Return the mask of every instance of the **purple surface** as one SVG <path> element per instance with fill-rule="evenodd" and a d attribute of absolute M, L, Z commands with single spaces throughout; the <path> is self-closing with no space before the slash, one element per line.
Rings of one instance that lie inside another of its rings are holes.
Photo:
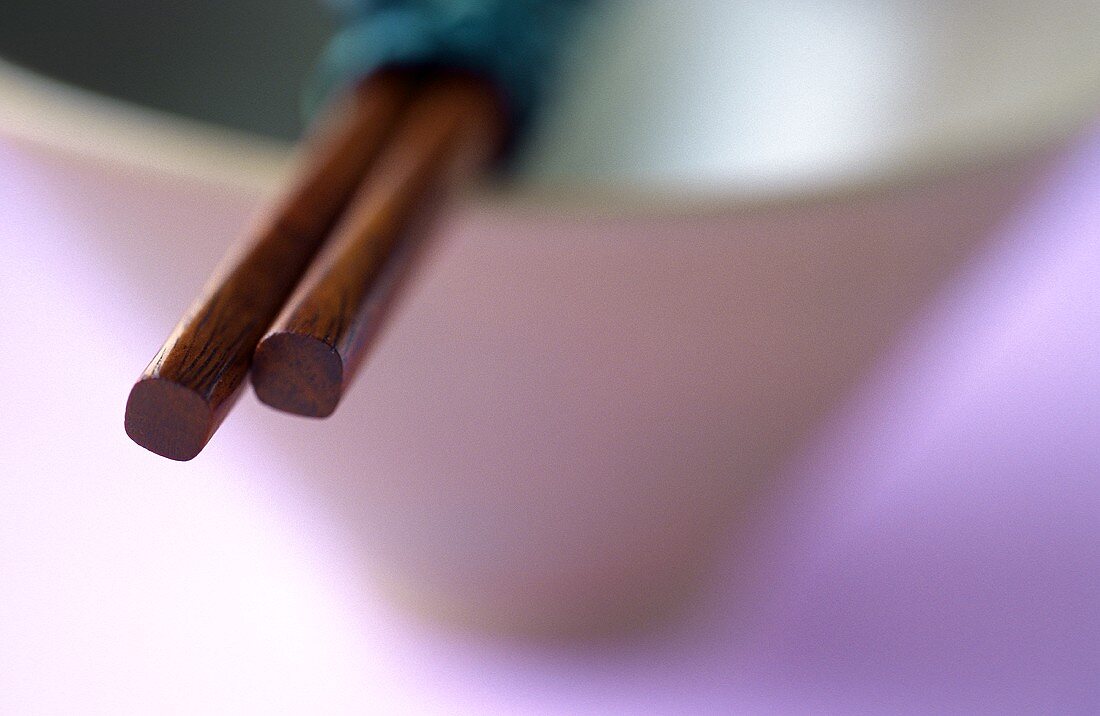
<path fill-rule="evenodd" d="M 160 331 L 157 319 L 75 339 L 70 349 L 116 364 L 78 401 L 66 401 L 69 377 L 29 369 L 28 347 L 79 327 L 121 300 L 83 271 L 91 254 L 23 239 L 51 201 L 49 178 L 15 150 L 2 148 L 0 185 L 7 213 L 0 249 L 5 342 L 0 348 L 6 410 L 0 507 L 0 712 L 70 712 L 90 707 L 133 713 L 170 702 L 182 710 L 456 713 L 643 713 L 816 712 L 1097 713 L 1100 705 L 1100 133 L 1092 133 L 1054 170 L 1045 184 L 1007 215 L 996 235 L 911 326 L 901 342 L 788 466 L 782 492 L 750 537 L 748 564 L 732 551 L 707 593 L 687 614 L 652 633 L 600 644 L 542 644 L 496 640 L 412 623 L 360 593 L 318 519 L 289 492 L 273 497 L 241 476 L 247 455 L 200 476 L 131 453 L 105 467 L 76 447 L 42 445 L 43 420 L 80 427 L 94 443 L 104 408 L 119 403 L 133 371 L 112 333 L 135 332 L 124 348 L 133 351 Z M 36 380 L 56 386 L 46 407 L 31 405 Z M 142 479 L 153 464 L 182 485 Z M 46 305 L 56 321 L 46 331 L 31 316 Z M 69 217 L 74 227 L 97 218 Z"/>

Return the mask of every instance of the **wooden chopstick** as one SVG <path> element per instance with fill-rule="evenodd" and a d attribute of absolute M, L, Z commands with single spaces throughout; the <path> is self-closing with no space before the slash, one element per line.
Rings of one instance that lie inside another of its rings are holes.
<path fill-rule="evenodd" d="M 452 189 L 482 170 L 499 149 L 505 125 L 499 99 L 488 84 L 463 74 L 437 78 L 419 91 L 383 154 L 379 157 L 334 233 L 257 349 L 252 369 L 252 381 L 259 399 L 275 408 L 300 415 L 322 418 L 331 414 L 348 386 L 384 320 L 393 297 L 424 233 L 423 220 Z"/>
<path fill-rule="evenodd" d="M 316 128 L 306 146 L 303 160 L 288 191 L 226 259 L 131 390 L 126 408 L 125 429 L 135 442 L 157 454 L 176 460 L 190 460 L 203 449 L 238 397 L 255 348 L 330 231 L 389 136 L 412 91 L 414 80 L 406 73 L 384 72 L 369 78 Z"/>

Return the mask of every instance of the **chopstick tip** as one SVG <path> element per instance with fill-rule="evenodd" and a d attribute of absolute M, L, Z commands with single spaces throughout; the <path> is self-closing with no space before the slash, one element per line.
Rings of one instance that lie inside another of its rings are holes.
<path fill-rule="evenodd" d="M 188 461 L 196 457 L 206 445 L 214 431 L 215 421 L 212 407 L 197 393 L 182 385 L 162 378 L 147 377 L 138 381 L 131 390 L 126 407 L 124 424 L 127 435 L 140 446 L 160 456 L 179 461 Z"/>
<path fill-rule="evenodd" d="M 262 402 L 278 410 L 306 417 L 325 418 L 335 411 L 343 390 L 344 367 L 339 354 L 333 347 L 313 336 L 288 332 L 277 332 L 268 335 L 260 343 L 254 355 L 252 367 L 252 383 L 257 396 Z"/>

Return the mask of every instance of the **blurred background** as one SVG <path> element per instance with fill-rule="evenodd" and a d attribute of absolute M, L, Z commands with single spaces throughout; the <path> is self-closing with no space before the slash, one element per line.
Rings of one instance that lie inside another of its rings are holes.
<path fill-rule="evenodd" d="M 335 24 L 315 2 L 4 1 L 0 6 L 0 430 L 0 713 L 651 714 L 722 713 L 1095 713 L 1100 710 L 1100 201 L 1100 75 L 1094 3 L 860 1 L 605 3 L 572 49 L 559 102 L 549 107 L 518 186 L 473 195 L 442 217 L 436 248 L 356 389 L 328 422 L 299 421 L 262 408 L 250 393 L 195 462 L 172 464 L 128 442 L 121 423 L 129 387 L 235 237 L 287 176 L 292 141 L 301 133 L 300 91 Z M 714 29 L 741 27 L 737 44 Z"/>
<path fill-rule="evenodd" d="M 0 35 L 5 59 L 101 93 L 192 118 L 290 140 L 301 133 L 302 121 L 298 99 L 303 86 L 335 24 L 321 3 L 302 0 L 211 2 L 169 2 L 147 3 L 125 0 L 49 4 L 12 0 L 0 8 Z"/>

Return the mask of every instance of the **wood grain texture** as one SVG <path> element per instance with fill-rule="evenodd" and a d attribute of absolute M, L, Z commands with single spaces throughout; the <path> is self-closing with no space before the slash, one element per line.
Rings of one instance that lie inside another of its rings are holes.
<path fill-rule="evenodd" d="M 501 144 L 505 122 L 499 99 L 486 83 L 468 76 L 437 77 L 415 98 L 392 140 L 367 177 L 337 229 L 256 351 L 251 380 L 260 399 L 274 408 L 301 415 L 326 418 L 335 409 L 380 330 L 427 229 L 426 224 L 445 197 L 484 168 Z"/>
<path fill-rule="evenodd" d="M 133 387 L 126 406 L 125 429 L 133 441 L 155 453 L 176 460 L 191 460 L 203 449 L 239 395 L 257 343 L 275 317 L 353 195 L 359 183 L 391 133 L 395 122 L 410 95 L 412 79 L 391 71 L 368 79 L 323 118 L 304 146 L 300 166 L 286 192 L 230 252 L 203 291 Z"/>

